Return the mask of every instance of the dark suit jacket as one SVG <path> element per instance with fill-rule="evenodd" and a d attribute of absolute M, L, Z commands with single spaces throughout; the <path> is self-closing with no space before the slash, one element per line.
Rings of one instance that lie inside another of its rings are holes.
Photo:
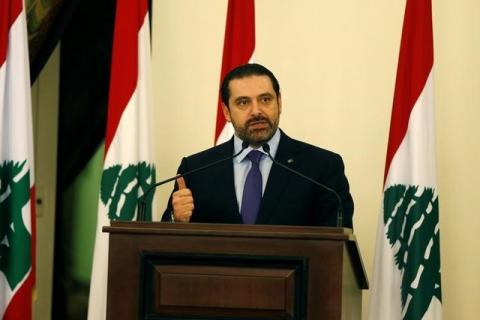
<path fill-rule="evenodd" d="M 336 226 L 337 212 L 337 199 L 332 193 L 323 189 L 277 165 L 273 164 L 268 178 L 256 224 Z M 275 159 L 297 171 L 337 191 L 342 200 L 344 215 L 344 226 L 352 228 L 353 201 L 349 191 L 349 186 L 345 173 L 342 159 L 338 154 L 290 138 L 281 130 L 281 136 Z M 242 219 L 239 213 L 234 184 L 233 161 L 226 161 L 211 168 L 186 176 L 185 180 L 188 188 L 192 191 L 195 207 L 190 222 L 219 223 L 242 223 Z M 230 141 L 183 159 L 177 172 L 182 173 L 229 156 L 233 155 L 233 137 Z M 169 204 L 162 220 L 168 220 L 172 208 L 170 199 Z"/>

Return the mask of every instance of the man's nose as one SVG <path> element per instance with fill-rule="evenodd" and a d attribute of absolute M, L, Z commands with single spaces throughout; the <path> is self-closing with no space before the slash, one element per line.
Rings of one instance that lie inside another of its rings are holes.
<path fill-rule="evenodd" d="M 252 107 L 251 112 L 252 114 L 257 115 L 261 113 L 260 107 L 260 103 L 259 105 L 258 101 L 253 101 L 252 103 Z"/>

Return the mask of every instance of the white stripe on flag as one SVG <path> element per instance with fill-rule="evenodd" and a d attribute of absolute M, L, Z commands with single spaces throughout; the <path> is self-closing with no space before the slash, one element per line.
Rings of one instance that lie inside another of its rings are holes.
<path fill-rule="evenodd" d="M 138 35 L 139 46 L 138 51 L 138 73 L 137 86 L 121 116 L 118 126 L 104 161 L 104 169 L 116 164 L 125 165 L 145 161 L 152 163 L 151 141 L 152 136 L 150 132 L 152 118 L 150 113 L 152 104 L 151 98 L 150 53 L 149 15 L 147 14 Z M 102 232 L 102 227 L 110 224 L 107 207 L 110 203 L 106 206 L 99 200 L 96 237 L 89 302 L 88 319 L 93 320 L 105 319 L 106 312 L 108 257 L 108 235 Z M 125 198 L 123 194 L 118 207 L 119 211 Z M 152 206 L 152 211 L 157 213 L 155 201 Z M 133 182 L 124 191 L 133 186 Z M 136 220 L 136 211 L 132 219 Z"/>
<path fill-rule="evenodd" d="M 436 162 L 435 157 L 436 153 L 435 144 L 435 123 L 433 75 L 431 71 L 424 88 L 420 96 L 416 102 L 410 116 L 407 133 L 392 161 L 385 184 L 385 189 L 394 184 L 421 185 L 432 187 L 436 187 L 437 183 L 436 176 Z"/>

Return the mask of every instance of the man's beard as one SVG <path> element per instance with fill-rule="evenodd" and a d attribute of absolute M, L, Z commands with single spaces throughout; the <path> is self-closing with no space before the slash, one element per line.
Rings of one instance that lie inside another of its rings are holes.
<path fill-rule="evenodd" d="M 251 146 L 256 147 L 260 147 L 264 143 L 270 140 L 275 133 L 278 127 L 279 122 L 279 118 L 275 119 L 277 121 L 273 121 L 265 117 L 261 116 L 257 116 L 250 119 L 246 122 L 244 126 L 237 126 L 232 120 L 232 124 L 235 130 L 236 134 L 240 139 L 244 141 L 248 141 Z M 264 122 L 267 124 L 266 128 L 258 129 L 250 128 L 251 124 L 260 121 Z"/>

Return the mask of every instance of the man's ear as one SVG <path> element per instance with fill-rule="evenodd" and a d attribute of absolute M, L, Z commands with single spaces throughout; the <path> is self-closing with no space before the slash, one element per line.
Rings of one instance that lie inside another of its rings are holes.
<path fill-rule="evenodd" d="M 228 107 L 223 103 L 222 104 L 222 108 L 225 118 L 227 122 L 231 122 L 230 111 Z"/>
<path fill-rule="evenodd" d="M 279 108 L 279 114 L 281 114 L 282 110 L 282 102 L 280 94 L 277 99 Z"/>

